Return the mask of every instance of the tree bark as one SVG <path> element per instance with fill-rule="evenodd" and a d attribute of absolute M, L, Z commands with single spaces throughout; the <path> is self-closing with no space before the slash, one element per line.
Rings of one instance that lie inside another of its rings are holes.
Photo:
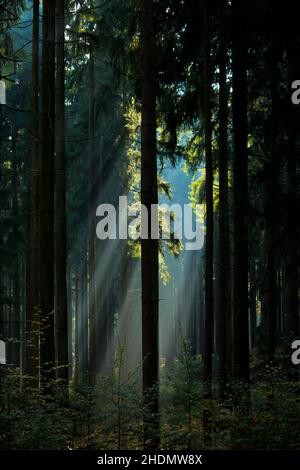
<path fill-rule="evenodd" d="M 159 423 L 158 412 L 159 408 L 158 391 L 159 348 L 158 337 L 158 315 L 159 311 L 158 304 L 159 287 L 158 276 L 158 241 L 150 238 L 150 233 L 148 239 L 142 239 L 141 247 L 142 257 L 141 261 L 142 273 L 142 340 L 143 372 L 143 387 L 144 399 L 148 412 L 144 422 L 144 433 L 145 447 L 153 449 L 157 448 L 159 444 Z M 154 6 L 153 0 L 141 0 L 141 91 L 142 113 L 141 136 L 141 202 L 148 209 L 148 230 L 151 226 L 150 222 L 151 205 L 158 203 L 157 186 L 156 126 L 156 105 L 155 72 L 154 65 L 155 61 Z"/>
<path fill-rule="evenodd" d="M 265 231 L 266 264 L 265 295 L 266 331 L 266 341 L 267 359 L 269 363 L 274 363 L 275 358 L 276 334 L 276 301 L 277 297 L 276 266 L 276 241 L 275 237 L 277 232 L 276 219 L 276 208 L 277 206 L 276 199 L 278 180 L 277 173 L 278 169 L 277 146 L 277 139 L 278 131 L 277 127 L 278 109 L 278 74 L 277 53 L 279 46 L 276 42 L 270 51 L 270 72 L 271 94 L 271 106 L 270 127 L 267 127 L 267 133 L 266 137 L 269 145 L 268 159 L 266 163 L 265 192 L 265 220 L 266 224 Z"/>
<path fill-rule="evenodd" d="M 39 227 L 39 120 L 39 17 L 39 0 L 34 0 L 33 7 L 32 59 L 32 85 L 31 110 L 32 114 L 31 121 L 31 162 L 30 185 L 30 200 L 29 233 L 27 263 L 26 321 L 26 340 L 25 359 L 24 363 L 25 374 L 32 378 L 32 386 L 38 386 L 38 381 L 39 373 L 38 369 L 39 361 L 39 323 L 38 319 L 39 309 L 39 256 L 40 250 Z"/>
<path fill-rule="evenodd" d="M 82 354 L 80 340 L 81 325 L 80 306 L 80 272 L 77 264 L 74 263 L 74 287 L 75 293 L 74 291 L 75 302 L 74 300 L 75 306 L 75 371 L 74 376 L 76 385 L 80 385 L 82 378 Z"/>
<path fill-rule="evenodd" d="M 12 187 L 13 193 L 12 198 L 12 207 L 15 220 L 13 224 L 13 236 L 15 243 L 15 252 L 13 266 L 13 300 L 11 320 L 11 337 L 12 341 L 10 345 L 10 351 L 11 363 L 16 367 L 20 367 L 20 279 L 19 272 L 20 268 L 19 257 L 19 250 L 18 219 L 19 215 L 18 188 L 18 174 L 17 151 L 17 131 L 14 125 L 12 128 Z"/>
<path fill-rule="evenodd" d="M 55 129 L 56 148 L 55 171 L 55 275 L 55 282 L 56 286 L 55 293 L 55 325 L 56 373 L 58 378 L 67 381 L 68 377 L 68 316 L 67 293 L 66 252 L 66 186 L 65 175 L 66 171 L 65 164 L 65 65 L 64 61 L 65 49 L 65 43 L 64 39 L 65 29 L 65 0 L 56 1 L 56 56 L 57 60 L 56 73 Z"/>
<path fill-rule="evenodd" d="M 94 386 L 96 373 L 96 307 L 95 284 L 95 175 L 96 171 L 94 138 L 95 134 L 95 110 L 94 106 L 95 100 L 95 94 L 94 90 L 95 86 L 94 79 L 94 57 L 92 47 L 90 44 L 90 55 L 88 68 L 89 78 L 89 122 L 88 126 L 89 130 L 88 134 L 89 136 L 89 203 L 88 207 L 89 211 L 88 226 L 88 266 L 89 288 L 88 296 L 89 310 L 89 372 L 90 384 Z"/>
<path fill-rule="evenodd" d="M 286 249 L 285 254 L 284 272 L 285 298 L 286 335 L 294 339 L 299 336 L 299 288 L 298 281 L 299 277 L 297 251 L 298 245 L 298 227 L 295 218 L 298 211 L 298 178 L 297 174 L 298 170 L 298 159 L 300 143 L 298 131 L 298 127 L 300 112 L 299 106 L 291 105 L 292 107 L 287 135 L 289 136 L 289 143 L 287 149 L 287 164 L 286 171 L 287 185 L 286 206 L 285 210 L 286 216 L 286 234 L 285 245 Z M 288 51 L 289 77 L 290 84 L 300 74 L 299 59 L 299 53 L 297 45 L 294 41 Z"/>
<path fill-rule="evenodd" d="M 229 237 L 228 214 L 228 138 L 227 134 L 228 118 L 228 89 L 226 81 L 227 54 L 226 41 L 224 33 L 224 26 L 221 26 L 223 30 L 220 37 L 219 54 L 220 54 L 219 67 L 219 301 L 218 305 L 219 309 L 218 313 L 219 343 L 219 394 L 221 401 L 225 398 L 227 378 L 227 343 L 227 328 L 230 322 L 229 291 Z"/>
<path fill-rule="evenodd" d="M 204 125 L 205 147 L 205 160 L 206 180 L 205 184 L 206 198 L 206 227 L 205 250 L 205 316 L 204 361 L 204 376 L 205 398 L 211 398 L 212 364 L 213 340 L 213 173 L 212 150 L 212 144 L 211 137 L 212 133 L 211 118 L 211 99 L 210 101 L 211 85 L 210 56 L 210 15 L 208 9 L 208 2 L 205 0 L 203 13 L 204 67 L 203 71 L 204 77 Z"/>
<path fill-rule="evenodd" d="M 250 336 L 251 342 L 250 347 L 252 351 L 256 346 L 256 332 L 257 326 L 256 328 L 257 322 L 256 308 L 257 298 L 257 293 L 256 280 L 257 276 L 256 259 L 253 252 L 248 264 L 250 264 L 249 271 L 249 282 L 250 286 L 249 297 L 250 324 Z"/>
<path fill-rule="evenodd" d="M 41 329 L 41 371 L 45 384 L 55 376 L 54 369 L 55 362 L 54 343 L 54 244 L 53 240 L 54 232 L 54 156 L 55 134 L 55 0 L 45 0 L 43 4 L 43 30 L 42 53 L 42 95 L 41 152 L 40 195 L 40 293 Z"/>
<path fill-rule="evenodd" d="M 247 382 L 249 378 L 249 338 L 248 315 L 248 254 L 247 231 L 247 158 L 247 101 L 246 46 L 245 29 L 246 25 L 244 4 L 237 0 L 232 0 L 232 7 L 233 20 L 232 29 L 233 38 L 232 43 L 232 76 L 233 86 L 232 105 L 234 161 L 233 178 L 233 204 L 234 220 L 233 243 L 233 328 L 234 332 L 233 339 L 233 357 L 234 371 L 236 378 L 241 379 Z"/>

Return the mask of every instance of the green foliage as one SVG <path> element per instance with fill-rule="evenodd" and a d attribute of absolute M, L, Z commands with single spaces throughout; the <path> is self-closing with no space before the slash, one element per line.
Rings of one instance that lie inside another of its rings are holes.
<path fill-rule="evenodd" d="M 162 371 L 162 381 L 160 393 L 163 411 L 162 419 L 163 425 L 162 445 L 169 449 L 179 449 L 192 448 L 196 449 L 201 444 L 201 411 L 202 387 L 199 378 L 201 364 L 201 360 L 192 356 L 190 346 L 187 340 L 182 340 L 180 353 L 173 366 Z"/>
<path fill-rule="evenodd" d="M 226 403 L 227 413 L 223 414 L 221 422 L 222 428 L 227 428 L 227 434 L 224 443 L 228 442 L 229 448 L 248 449 L 298 449 L 300 444 L 299 433 L 299 418 L 300 406 L 298 398 L 299 390 L 299 384 L 294 382 L 288 382 L 281 370 L 275 367 L 266 367 L 263 378 L 258 379 L 251 385 L 249 389 L 241 384 L 235 384 L 230 397 Z M 235 400 L 238 395 L 240 400 Z"/>
<path fill-rule="evenodd" d="M 198 359 L 191 357 L 187 346 L 185 346 L 172 368 L 163 372 L 163 383 L 161 392 L 163 408 L 163 444 L 166 448 L 177 449 L 191 448 L 195 449 L 204 447 L 202 417 L 205 410 L 209 409 L 211 418 L 211 436 L 213 449 L 298 449 L 300 444 L 299 433 L 299 418 L 300 406 L 298 398 L 299 390 L 299 383 L 288 382 L 280 369 L 268 367 L 264 370 L 264 376 L 253 380 L 250 387 L 240 383 L 232 383 L 230 387 L 231 391 L 225 402 L 220 402 L 216 399 L 208 401 L 202 400 L 201 363 Z"/>
<path fill-rule="evenodd" d="M 57 381 L 53 384 L 51 395 L 46 395 L 42 391 L 26 385 L 26 376 L 20 387 L 20 370 L 4 369 L 1 365 L 0 413 L 1 425 L 0 440 L 0 449 L 7 449 L 107 449 L 134 448 L 141 447 L 142 425 L 143 412 L 139 379 L 140 367 L 130 372 L 124 371 L 124 346 L 119 343 L 111 374 L 98 375 L 95 387 L 89 386 L 88 381 L 84 381 L 80 384 L 67 386 Z"/>
<path fill-rule="evenodd" d="M 96 387 L 89 387 L 88 382 L 68 387 L 56 384 L 52 397 L 46 397 L 43 393 L 20 384 L 19 370 L 1 368 L 0 413 L 1 426 L 0 441 L 0 449 L 141 449 L 143 445 L 143 417 L 149 420 L 149 410 L 143 408 L 140 377 L 140 367 L 127 373 L 124 368 L 124 345 L 119 344 L 111 374 L 98 375 Z M 214 384 L 214 398 L 210 400 L 203 400 L 202 372 L 202 357 L 193 357 L 188 341 L 182 340 L 181 351 L 172 366 L 161 367 L 160 401 L 161 405 L 161 448 L 166 449 L 197 449 L 206 447 L 203 436 L 203 415 L 205 410 L 209 410 L 211 422 L 211 446 L 216 449 L 296 449 L 300 447 L 299 418 L 300 409 L 299 396 L 299 383 L 288 381 L 279 367 L 267 367 L 258 376 L 253 378 L 250 387 L 234 381 L 229 388 L 230 392 L 224 402 L 218 401 Z"/>

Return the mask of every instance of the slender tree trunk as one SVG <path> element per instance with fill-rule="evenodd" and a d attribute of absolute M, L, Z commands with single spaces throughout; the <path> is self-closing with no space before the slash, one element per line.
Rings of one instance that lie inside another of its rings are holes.
<path fill-rule="evenodd" d="M 198 307 L 197 302 L 197 297 L 195 294 L 196 290 L 196 286 L 198 286 L 199 278 L 199 273 L 197 270 L 198 265 L 198 261 L 197 257 L 198 255 L 198 251 L 196 255 L 195 253 L 192 254 L 193 258 L 191 261 L 192 270 L 191 277 L 191 287 L 192 285 L 191 292 L 192 300 L 191 304 L 190 321 L 190 341 L 191 353 L 194 357 L 197 353 L 197 326 L 198 316 L 199 312 L 197 308 Z M 167 336 L 170 330 L 165 332 Z"/>
<path fill-rule="evenodd" d="M 89 305 L 89 370 L 90 384 L 94 386 L 96 373 L 96 307 L 95 284 L 95 200 L 95 175 L 96 171 L 95 156 L 95 147 L 94 143 L 95 131 L 95 110 L 94 105 L 95 101 L 94 82 L 94 57 L 92 47 L 90 45 L 89 72 L 89 209 L 88 232 L 88 255 L 89 299 L 88 301 Z"/>
<path fill-rule="evenodd" d="M 200 257 L 199 264 L 199 283 L 200 287 L 199 294 L 199 346 L 199 353 L 204 356 L 204 351 L 205 321 L 205 295 L 204 297 L 205 288 L 204 279 L 205 275 L 204 270 L 205 268 L 204 263 L 205 259 L 204 254 L 205 246 L 198 257 Z"/>
<path fill-rule="evenodd" d="M 149 410 L 144 423 L 144 433 L 145 447 L 154 449 L 159 446 L 159 423 L 158 412 L 159 408 L 158 395 L 158 374 L 159 358 L 158 325 L 159 304 L 158 261 L 158 241 L 149 237 L 142 240 L 141 248 L 142 254 L 142 340 L 143 372 L 143 383 L 144 401 Z M 148 210 L 148 230 L 151 226 L 150 216 L 152 204 L 157 204 L 158 200 L 157 189 L 156 124 L 156 113 L 155 64 L 154 5 L 153 0 L 141 0 L 141 74 L 142 98 L 141 151 L 141 202 Z"/>
<path fill-rule="evenodd" d="M 40 196 L 40 289 L 41 331 L 42 336 L 41 345 L 41 369 L 42 375 L 46 382 L 54 376 L 55 355 L 54 350 L 54 245 L 53 241 L 54 229 L 54 153 L 55 131 L 55 30 L 55 0 L 45 0 L 43 4 L 43 39 L 42 62 L 42 94 L 41 151 Z"/>
<path fill-rule="evenodd" d="M 11 320 L 11 336 L 12 342 L 10 346 L 11 351 L 10 355 L 12 364 L 16 367 L 20 367 L 20 282 L 19 271 L 20 267 L 19 258 L 19 246 L 18 223 L 19 210 L 18 193 L 18 174 L 17 151 L 17 132 L 15 126 L 13 126 L 12 131 L 12 183 L 13 197 L 12 204 L 13 216 L 15 217 L 15 221 L 13 225 L 13 238 L 15 242 L 15 252 L 13 266 L 13 292 L 12 296 L 13 300 Z"/>
<path fill-rule="evenodd" d="M 39 343 L 39 324 L 38 320 L 39 306 L 39 254 L 40 250 L 39 227 L 39 100 L 38 96 L 39 88 L 39 0 L 34 0 L 33 7 L 32 59 L 32 88 L 31 109 L 32 113 L 31 128 L 31 162 L 30 185 L 30 200 L 29 233 L 27 264 L 27 269 L 26 316 L 26 326 L 25 373 L 32 378 L 32 386 L 38 386 Z"/>
<path fill-rule="evenodd" d="M 98 341 L 98 349 L 97 347 L 99 358 L 99 369 L 101 373 L 107 373 L 107 368 L 108 360 L 107 362 L 108 346 L 108 318 L 109 300 L 108 298 L 109 292 L 107 284 L 104 281 L 101 287 L 101 295 L 102 297 L 100 314 L 98 320 L 98 334 L 99 332 Z M 106 241 L 102 241 L 101 245 L 102 249 L 104 248 Z"/>
<path fill-rule="evenodd" d="M 294 339 L 299 336 L 299 285 L 298 281 L 299 277 L 297 250 L 299 242 L 298 237 L 298 226 L 295 220 L 296 215 L 299 211 L 298 204 L 298 168 L 299 148 L 300 144 L 299 137 L 299 124 L 300 110 L 299 106 L 291 105 L 292 107 L 290 126 L 288 130 L 289 140 L 287 156 L 287 166 L 286 170 L 287 184 L 287 192 L 285 214 L 286 212 L 286 237 L 285 244 L 286 248 L 285 255 L 284 277 L 285 295 L 285 306 L 286 328 L 285 326 L 286 335 Z M 289 75 L 289 81 L 291 84 L 293 80 L 300 75 L 299 56 L 299 52 L 296 42 L 288 51 Z"/>
<path fill-rule="evenodd" d="M 55 275 L 55 281 L 56 285 L 55 294 L 55 336 L 57 377 L 66 381 L 68 380 L 68 319 L 66 257 L 66 207 L 65 156 L 65 76 L 64 47 L 65 43 L 64 39 L 65 27 L 65 0 L 56 1 L 56 55 L 57 61 L 56 74 L 55 129 L 56 149 L 55 172 Z"/>
<path fill-rule="evenodd" d="M 84 234 L 84 243 L 82 248 L 81 257 L 82 261 L 81 272 L 80 295 L 80 309 L 81 327 L 79 333 L 80 344 L 80 348 L 82 363 L 82 379 L 86 384 L 88 380 L 88 344 L 89 340 L 88 335 L 88 298 L 87 294 L 88 290 L 88 269 L 87 262 L 88 264 L 87 255 L 87 241 L 86 234 Z"/>
<path fill-rule="evenodd" d="M 212 363 L 213 341 L 213 173 L 212 150 L 212 144 L 211 137 L 212 133 L 211 118 L 211 103 L 210 99 L 211 87 L 210 54 L 210 15 L 208 9 L 208 2 L 205 0 L 203 14 L 204 54 L 204 119 L 206 178 L 205 189 L 206 187 L 206 228 L 205 251 L 205 318 L 204 371 L 205 393 L 205 398 L 211 398 Z"/>
<path fill-rule="evenodd" d="M 247 382 L 249 378 L 249 338 L 248 315 L 248 254 L 247 231 L 247 162 L 248 158 L 247 151 L 247 85 L 246 62 L 245 15 L 244 4 L 238 0 L 232 0 L 233 23 L 232 28 L 233 39 L 232 46 L 232 74 L 233 88 L 232 105 L 234 160 L 233 192 L 234 206 L 233 261 L 234 265 L 233 280 L 233 313 L 234 317 L 233 326 L 234 330 L 233 341 L 233 352 L 234 372 L 236 377 Z"/>
<path fill-rule="evenodd" d="M 5 334 L 4 311 L 4 295 L 3 272 L 3 262 L 1 258 L 0 259 L 0 317 L 0 339 L 4 341 Z M 2 125 L 3 127 L 2 121 L 4 118 L 4 108 L 0 102 L 0 183 L 1 187 L 3 184 L 2 161 L 2 152 L 3 148 L 2 137 Z M 4 239 L 3 241 L 3 233 L 2 212 L 2 208 L 0 204 L 0 256 L 3 248 Z M 2 64 L 0 64 L 0 74 L 2 77 Z M 1 388 L 1 381 L 0 386 Z M 1 380 L 1 374 L 0 377 Z"/>
<path fill-rule="evenodd" d="M 24 283 L 20 283 L 21 308 L 20 309 L 20 358 L 21 380 L 21 385 L 24 386 L 24 378 L 22 377 L 25 371 L 26 346 L 26 283 L 22 282 Z M 27 279 L 27 255 L 20 256 L 20 273 L 21 279 Z"/>
<path fill-rule="evenodd" d="M 74 374 L 73 346 L 73 339 L 75 342 L 74 334 L 74 330 L 73 325 L 75 324 L 75 320 L 73 323 L 73 309 L 74 297 L 73 288 L 74 286 L 72 280 L 72 271 L 71 258 L 70 254 L 67 258 L 67 283 L 68 315 L 68 353 L 69 363 L 68 376 L 69 382 L 73 378 Z"/>
<path fill-rule="evenodd" d="M 249 280 L 250 287 L 249 298 L 250 322 L 250 329 L 251 347 L 252 351 L 256 346 L 256 326 L 257 322 L 256 311 L 256 301 L 257 297 L 256 278 L 257 274 L 256 269 L 256 259 L 253 253 L 251 257 L 250 257 Z"/>
<path fill-rule="evenodd" d="M 204 127 L 205 149 L 205 172 L 206 176 L 205 183 L 206 213 L 205 261 L 205 301 L 204 344 L 204 399 L 209 401 L 212 397 L 212 366 L 213 344 L 214 338 L 213 334 L 214 312 L 213 289 L 213 256 L 214 246 L 213 231 L 214 227 L 213 194 L 213 173 L 212 150 L 211 97 L 211 81 L 210 58 L 210 29 L 211 19 L 208 2 L 209 1 L 205 0 L 203 4 L 203 88 L 204 107 L 203 111 Z M 211 439 L 211 415 L 209 407 L 204 410 L 203 418 L 204 440 L 206 445 L 210 445 Z"/>
<path fill-rule="evenodd" d="M 277 287 L 276 278 L 276 251 L 275 247 L 276 241 L 276 211 L 277 178 L 278 165 L 277 150 L 277 137 L 278 131 L 277 127 L 278 111 L 278 74 L 277 53 L 279 45 L 276 43 L 270 52 L 271 56 L 270 68 L 271 88 L 271 109 L 270 128 L 267 128 L 267 140 L 269 137 L 269 156 L 266 165 L 265 192 L 265 219 L 266 225 L 265 229 L 266 265 L 265 299 L 266 315 L 266 341 L 267 359 L 269 363 L 274 363 L 275 358 L 276 320 L 276 300 L 277 296 L 276 291 Z"/>
<path fill-rule="evenodd" d="M 80 335 L 81 329 L 80 306 L 80 275 L 77 263 L 74 267 L 75 268 L 74 277 L 75 277 L 74 281 L 75 287 L 74 297 L 75 311 L 75 375 L 75 382 L 78 386 L 81 381 L 82 372 L 81 368 L 82 360 L 82 352 L 80 348 Z"/>
<path fill-rule="evenodd" d="M 219 309 L 218 313 L 219 341 L 219 390 L 220 400 L 225 398 L 227 375 L 227 356 L 226 358 L 227 347 L 226 343 L 230 312 L 229 307 L 229 260 L 228 203 L 228 138 L 227 134 L 228 118 L 228 89 L 226 81 L 227 52 L 224 34 L 220 36 L 219 90 L 219 264 Z"/>
<path fill-rule="evenodd" d="M 287 227 L 286 231 L 287 235 L 286 247 L 285 270 L 286 302 L 285 311 L 286 309 L 286 335 L 295 338 L 299 337 L 299 307 L 298 284 L 297 280 L 298 276 L 297 255 L 296 257 L 298 241 L 297 226 L 295 222 L 295 214 L 297 214 L 297 198 L 296 193 L 297 189 L 297 172 L 296 168 L 297 156 L 296 150 L 293 147 L 288 154 L 287 169 L 288 188 L 287 197 L 287 202 L 286 215 Z"/>

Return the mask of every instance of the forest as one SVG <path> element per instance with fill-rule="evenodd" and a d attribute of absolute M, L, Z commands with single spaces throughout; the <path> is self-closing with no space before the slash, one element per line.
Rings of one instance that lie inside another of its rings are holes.
<path fill-rule="evenodd" d="M 300 449 L 300 394 L 299 262 L 300 48 L 300 1 L 231 0 L 0 0 L 0 449 L 23 450 L 197 450 Z M 180 207 L 190 214 L 191 229 L 180 233 Z M 202 233 L 200 246 L 189 247 L 196 226 Z M 125 199 L 129 225 L 124 227 L 120 205 Z M 118 227 L 110 229 L 112 207 Z M 158 237 L 144 231 L 149 227 L 156 229 Z"/>

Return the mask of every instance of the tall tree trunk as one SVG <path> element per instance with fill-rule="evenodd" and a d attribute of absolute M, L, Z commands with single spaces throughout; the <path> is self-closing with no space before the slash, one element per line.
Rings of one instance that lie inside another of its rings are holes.
<path fill-rule="evenodd" d="M 87 262 L 87 234 L 84 232 L 83 245 L 81 249 L 81 257 L 82 261 L 80 277 L 80 316 L 81 322 L 79 334 L 80 345 L 80 349 L 82 373 L 82 379 L 86 384 L 88 380 L 88 339 L 88 299 L 87 295 L 88 289 L 88 277 L 87 273 L 88 269 Z"/>
<path fill-rule="evenodd" d="M 88 68 L 89 78 L 89 121 L 88 125 L 89 131 L 89 200 L 88 208 L 89 210 L 88 219 L 88 267 L 89 289 L 88 293 L 89 315 L 89 372 L 90 384 L 94 386 L 96 371 L 96 307 L 95 284 L 95 200 L 95 175 L 96 171 L 95 156 L 95 147 L 94 143 L 95 131 L 95 109 L 94 105 L 95 101 L 95 94 L 94 90 L 95 86 L 94 73 L 94 57 L 92 47 L 90 44 L 90 55 Z"/>
<path fill-rule="evenodd" d="M 298 277 L 298 270 L 296 252 L 297 254 L 297 227 L 295 221 L 295 214 L 297 213 L 296 202 L 296 194 L 295 194 L 297 186 L 296 180 L 297 176 L 296 165 L 296 153 L 293 148 L 288 157 L 287 167 L 288 183 L 287 208 L 287 246 L 287 252 L 285 264 L 286 301 L 286 310 L 287 314 L 286 331 L 288 336 L 296 337 L 299 336 L 299 308 L 298 285 L 297 281 Z"/>
<path fill-rule="evenodd" d="M 56 55 L 57 61 L 56 74 L 55 129 L 56 149 L 55 172 L 55 275 L 56 288 L 55 291 L 55 337 L 57 376 L 59 379 L 68 380 L 68 316 L 67 293 L 66 252 L 66 188 L 65 175 L 66 171 L 65 164 L 65 76 L 64 47 L 65 21 L 64 17 L 65 13 L 65 0 L 56 1 Z"/>
<path fill-rule="evenodd" d="M 12 181 L 13 199 L 12 204 L 13 214 L 16 220 L 13 225 L 13 236 L 15 243 L 15 252 L 13 266 L 13 301 L 11 321 L 11 337 L 13 341 L 11 344 L 11 358 L 12 364 L 16 367 L 20 367 L 20 278 L 19 273 L 20 265 L 19 261 L 18 218 L 19 211 L 18 194 L 18 174 L 17 151 L 17 132 L 15 126 L 13 126 L 12 133 Z"/>
<path fill-rule="evenodd" d="M 32 85 L 31 110 L 32 114 L 31 121 L 31 162 L 30 185 L 30 203 L 28 253 L 27 257 L 26 308 L 26 343 L 24 367 L 26 375 L 32 378 L 32 386 L 38 386 L 39 344 L 39 326 L 38 322 L 39 290 L 39 254 L 40 250 L 39 227 L 39 99 L 38 95 L 39 89 L 39 0 L 34 0 L 33 7 L 32 57 Z"/>
<path fill-rule="evenodd" d="M 55 0 L 45 0 L 43 3 L 43 39 L 42 62 L 42 95 L 41 152 L 40 198 L 40 309 L 42 318 L 41 323 L 41 332 L 42 336 L 41 345 L 41 372 L 45 382 L 54 377 L 55 354 L 54 351 L 54 245 L 53 241 L 54 229 L 54 153 L 55 131 Z"/>
<path fill-rule="evenodd" d="M 144 423 L 145 448 L 157 448 L 159 444 L 159 423 L 158 412 L 159 408 L 158 391 L 159 350 L 158 335 L 159 293 L 158 270 L 158 240 L 151 239 L 150 234 L 148 239 L 142 239 L 141 247 L 142 257 L 141 261 L 142 273 L 142 340 L 143 372 L 143 390 L 145 403 L 149 410 Z M 156 128 L 156 113 L 155 64 L 154 5 L 153 0 L 141 0 L 141 89 L 142 111 L 141 138 L 141 202 L 148 210 L 148 230 L 151 226 L 151 205 L 158 203 L 157 184 Z"/>
<path fill-rule="evenodd" d="M 75 344 L 75 338 L 73 325 L 75 326 L 75 318 L 73 316 L 73 309 L 74 295 L 73 291 L 74 285 L 72 281 L 72 272 L 71 257 L 70 254 L 67 258 L 67 297 L 68 303 L 67 307 L 68 317 L 68 355 L 69 363 L 68 376 L 69 382 L 73 378 L 74 374 L 73 346 L 73 341 Z M 74 318 L 74 322 L 73 323 L 73 318 Z"/>
<path fill-rule="evenodd" d="M 4 340 L 5 334 L 4 311 L 4 296 L 3 273 L 3 262 L 0 257 L 0 340 Z M 1 188 L 3 184 L 2 161 L 2 152 L 3 148 L 2 137 L 2 126 L 3 126 L 2 122 L 4 118 L 4 108 L 0 101 L 0 182 Z M 2 207 L 0 204 L 0 236 L 1 234 L 0 243 L 0 254 L 2 257 L 3 242 L 4 244 L 3 235 L 2 211 Z M 0 74 L 2 77 L 2 64 L 0 64 Z M 0 385 L 1 388 L 1 382 Z"/>
<path fill-rule="evenodd" d="M 204 296 L 205 288 L 205 283 L 204 285 L 205 277 L 205 258 L 204 253 L 205 247 L 201 251 L 199 257 L 199 288 L 200 286 L 199 293 L 199 353 L 204 356 L 204 352 L 205 322 L 205 294 Z"/>
<path fill-rule="evenodd" d="M 102 300 L 100 304 L 101 306 L 101 310 L 97 319 L 97 329 L 98 333 L 97 346 L 97 353 L 99 360 L 99 369 L 102 374 L 107 373 L 108 369 L 107 368 L 108 360 L 107 362 L 108 346 L 108 323 L 109 295 L 109 291 L 107 283 L 103 282 L 101 289 L 101 294 Z M 107 241 L 101 241 L 101 246 L 102 250 L 103 250 Z"/>
<path fill-rule="evenodd" d="M 250 264 L 249 269 L 249 282 L 250 286 L 249 297 L 249 301 L 250 323 L 250 336 L 251 342 L 250 346 L 252 351 L 256 346 L 256 329 L 257 321 L 256 310 L 257 294 L 256 279 L 257 275 L 256 262 L 255 254 L 253 252 L 250 257 L 249 264 Z"/>
<path fill-rule="evenodd" d="M 208 2 L 205 0 L 203 13 L 204 67 L 203 71 L 204 77 L 204 123 L 205 145 L 205 160 L 206 180 L 205 184 L 206 194 L 206 227 L 205 250 L 205 319 L 204 368 L 205 398 L 211 398 L 212 363 L 213 341 L 213 173 L 212 148 L 211 103 L 210 97 L 211 89 L 210 52 L 210 15 L 208 9 Z"/>
<path fill-rule="evenodd" d="M 205 172 L 206 176 L 205 183 L 206 219 L 205 258 L 205 301 L 204 344 L 204 399 L 209 400 L 212 398 L 212 366 L 213 344 L 214 302 L 213 301 L 213 273 L 214 269 L 213 262 L 214 241 L 213 236 L 214 223 L 213 198 L 213 173 L 212 150 L 211 98 L 211 81 L 210 58 L 210 29 L 211 19 L 208 2 L 209 1 L 205 0 L 203 4 L 203 81 L 204 107 L 203 111 L 204 127 L 205 149 Z M 211 441 L 211 423 L 210 408 L 204 410 L 203 418 L 204 438 L 206 445 L 209 445 Z"/>
<path fill-rule="evenodd" d="M 299 337 L 299 288 L 298 281 L 299 277 L 297 252 L 298 242 L 298 227 L 295 218 L 298 211 L 298 182 L 297 178 L 300 140 L 299 139 L 299 127 L 298 127 L 300 112 L 299 106 L 292 105 L 290 125 L 288 131 L 289 141 L 287 155 L 287 169 L 286 173 L 287 179 L 287 192 L 285 214 L 286 212 L 286 238 L 285 243 L 286 249 L 285 253 L 284 274 L 285 296 L 285 314 L 286 320 L 285 333 L 293 339 Z M 295 77 L 300 77 L 299 55 L 298 44 L 294 40 L 292 45 L 287 52 L 289 68 L 289 81 L 291 84 Z"/>
<path fill-rule="evenodd" d="M 286 321 L 285 334 L 293 339 L 299 337 L 299 310 L 298 281 L 297 247 L 298 243 L 297 226 L 295 222 L 295 214 L 297 214 L 297 197 L 296 193 L 297 189 L 297 153 L 296 148 L 290 148 L 288 153 L 287 162 L 287 182 L 288 186 L 286 212 L 286 231 L 287 235 L 286 240 L 286 249 L 284 273 L 284 282 L 286 290 L 285 301 L 285 311 Z M 291 141 L 295 139 L 295 137 L 291 137 Z M 298 119 L 293 122 L 298 122 Z"/>
<path fill-rule="evenodd" d="M 276 205 L 278 160 L 277 155 L 277 137 L 278 131 L 277 127 L 278 111 L 278 74 L 277 53 L 279 46 L 276 42 L 270 51 L 270 64 L 271 96 L 271 106 L 270 127 L 267 127 L 267 137 L 269 146 L 268 159 L 266 163 L 265 192 L 265 221 L 266 225 L 265 230 L 266 264 L 265 295 L 266 321 L 266 341 L 267 359 L 269 363 L 273 363 L 275 359 L 276 311 L 276 300 L 277 296 L 276 291 L 277 287 L 276 278 L 276 251 L 275 247 L 276 241 Z"/>
<path fill-rule="evenodd" d="M 82 356 L 81 358 L 82 352 L 80 346 L 81 346 L 80 341 L 81 324 L 80 305 L 80 272 L 78 266 L 78 264 L 74 263 L 74 297 L 75 319 L 75 371 L 74 376 L 75 380 L 75 384 L 78 385 L 81 383 L 82 371 Z"/>
<path fill-rule="evenodd" d="M 249 378 L 249 342 L 248 311 L 248 258 L 247 227 L 247 162 L 248 158 L 247 151 L 247 89 L 246 58 L 247 54 L 245 32 L 245 6 L 238 0 L 232 0 L 233 23 L 232 28 L 233 39 L 232 44 L 232 76 L 233 86 L 232 107 L 233 129 L 234 162 L 233 179 L 234 219 L 233 244 L 234 259 L 233 286 L 233 327 L 234 331 L 233 344 L 233 354 L 234 372 L 236 377 L 247 382 Z"/>
<path fill-rule="evenodd" d="M 226 341 L 227 337 L 227 328 L 229 325 L 230 314 L 229 303 L 229 251 L 228 218 L 228 138 L 227 134 L 228 118 L 228 89 L 226 81 L 227 51 L 223 25 L 223 30 L 220 39 L 220 48 L 219 52 L 220 56 L 219 65 L 219 299 L 218 324 L 219 332 L 218 336 L 219 340 L 219 394 L 221 400 L 225 398 L 227 375 L 227 359 L 226 355 L 227 349 Z"/>

